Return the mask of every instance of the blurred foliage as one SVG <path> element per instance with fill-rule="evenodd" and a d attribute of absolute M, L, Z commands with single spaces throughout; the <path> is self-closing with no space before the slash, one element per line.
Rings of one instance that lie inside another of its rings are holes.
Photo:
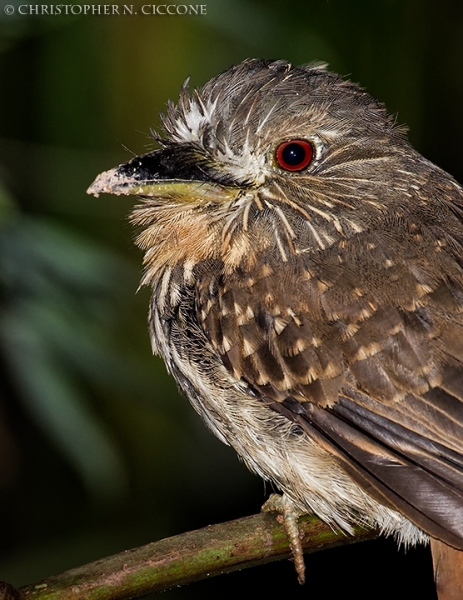
<path fill-rule="evenodd" d="M 84 192 L 97 173 L 151 147 L 150 127 L 159 128 L 158 114 L 189 75 L 194 86 L 247 57 L 286 58 L 295 63 L 325 60 L 333 69 L 362 84 L 410 126 L 410 138 L 422 153 L 463 181 L 463 120 L 460 114 L 463 96 L 463 4 L 455 0 L 349 0 L 311 0 L 290 4 L 275 0 L 209 0 L 206 16 L 19 16 L 19 0 L 0 0 L 0 370 L 0 577 L 18 585 L 153 539 L 256 511 L 264 499 L 264 485 L 241 466 L 233 453 L 210 435 L 168 378 L 161 362 L 151 357 L 146 329 L 147 289 L 136 295 L 142 257 L 132 246 L 132 233 L 124 216 L 131 210 L 128 199 L 90 198 Z M 333 599 L 343 593 L 367 599 L 380 578 L 384 596 L 433 598 L 429 556 L 424 549 L 398 555 L 393 542 L 385 541 L 332 551 L 307 559 L 309 579 L 328 577 Z M 258 579 L 260 592 L 275 596 L 280 587 L 295 597 L 321 597 L 312 589 L 299 589 L 289 563 L 222 578 L 168 593 L 171 598 L 190 598 L 216 592 L 227 598 Z M 12 16 L 4 12 L 7 3 L 16 9 Z"/>
<path fill-rule="evenodd" d="M 32 414 L 78 470 L 89 487 L 98 494 L 118 491 L 122 484 L 122 472 L 115 448 L 93 414 L 87 409 L 85 396 L 78 381 L 92 378 L 96 381 L 108 378 L 108 373 L 118 368 L 118 357 L 108 342 L 107 323 L 114 318 L 115 309 L 108 313 L 109 299 L 118 297 L 119 275 L 125 265 L 119 263 L 110 255 L 63 230 L 58 224 L 22 217 L 3 225 L 0 234 L 0 273 L 2 288 L 2 314 L 0 322 L 0 336 L 3 354 L 18 393 Z"/>

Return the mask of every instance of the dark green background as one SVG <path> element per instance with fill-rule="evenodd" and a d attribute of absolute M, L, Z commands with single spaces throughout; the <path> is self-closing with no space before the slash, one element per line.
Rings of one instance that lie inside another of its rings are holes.
<path fill-rule="evenodd" d="M 246 57 L 285 58 L 295 63 L 328 60 L 330 68 L 360 83 L 410 126 L 410 139 L 423 154 L 462 181 L 463 106 L 463 3 L 459 0 L 324 0 L 287 3 L 271 0 L 208 0 L 206 16 L 22 16 L 5 14 L 1 0 L 0 17 L 0 578 L 19 586 L 98 558 L 178 532 L 257 512 L 269 490 L 239 463 L 233 452 L 215 440 L 176 389 L 159 359 L 152 358 L 146 331 L 147 289 L 136 294 L 142 257 L 132 246 L 132 232 L 125 218 L 131 207 L 130 198 L 88 197 L 84 191 L 98 173 L 152 147 L 148 131 L 159 126 L 158 114 L 169 98 L 175 99 L 187 75 L 195 86 Z M 434 599 L 429 552 L 423 549 L 398 553 L 392 540 L 352 546 L 307 557 L 308 584 L 300 589 L 289 562 L 222 577 L 166 593 L 168 598 L 232 597 L 257 585 L 260 593 L 272 598 L 282 591 L 291 597 L 371 599 L 380 588 L 384 597 Z"/>

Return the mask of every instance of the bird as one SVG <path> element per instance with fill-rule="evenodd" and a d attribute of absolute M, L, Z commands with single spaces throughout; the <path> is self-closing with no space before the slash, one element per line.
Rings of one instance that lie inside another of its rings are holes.
<path fill-rule="evenodd" d="M 158 147 L 98 176 L 87 192 L 135 195 L 139 200 L 129 218 L 137 230 L 136 243 L 145 254 L 141 285 L 152 288 L 148 320 L 153 352 L 161 356 L 181 391 L 217 437 L 236 451 L 248 468 L 276 486 L 293 514 L 314 513 L 331 526 L 350 534 L 355 524 L 373 527 L 407 546 L 432 541 L 436 546 L 435 571 L 438 584 L 444 582 L 444 552 L 461 559 L 463 547 L 463 189 L 454 178 L 419 154 L 408 141 L 406 128 L 363 88 L 332 72 L 322 62 L 296 66 L 284 60 L 247 59 L 191 91 L 186 80 L 177 103 L 170 101 L 161 119 L 162 133 L 152 133 Z"/>

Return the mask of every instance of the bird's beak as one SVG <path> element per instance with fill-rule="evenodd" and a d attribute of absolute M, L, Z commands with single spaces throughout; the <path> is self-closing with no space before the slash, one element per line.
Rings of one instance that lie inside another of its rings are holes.
<path fill-rule="evenodd" d="M 231 199 L 237 196 L 238 189 L 225 185 L 211 174 L 205 164 L 199 160 L 197 155 L 189 149 L 183 150 L 167 148 L 136 157 L 127 162 L 100 174 L 87 190 L 87 193 L 97 196 L 102 193 L 118 195 L 134 195 L 146 198 L 168 198 L 179 197 L 196 201 L 216 199 Z"/>

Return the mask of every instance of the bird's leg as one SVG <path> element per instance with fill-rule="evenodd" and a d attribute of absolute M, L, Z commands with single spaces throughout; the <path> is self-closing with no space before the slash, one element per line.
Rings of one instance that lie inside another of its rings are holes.
<path fill-rule="evenodd" d="M 285 528 L 289 541 L 298 580 L 301 585 L 305 583 L 305 565 L 301 539 L 298 524 L 298 518 L 302 515 L 296 509 L 291 500 L 285 495 L 275 494 L 271 494 L 269 498 L 260 509 L 265 512 L 275 512 L 279 513 L 279 521 Z"/>

